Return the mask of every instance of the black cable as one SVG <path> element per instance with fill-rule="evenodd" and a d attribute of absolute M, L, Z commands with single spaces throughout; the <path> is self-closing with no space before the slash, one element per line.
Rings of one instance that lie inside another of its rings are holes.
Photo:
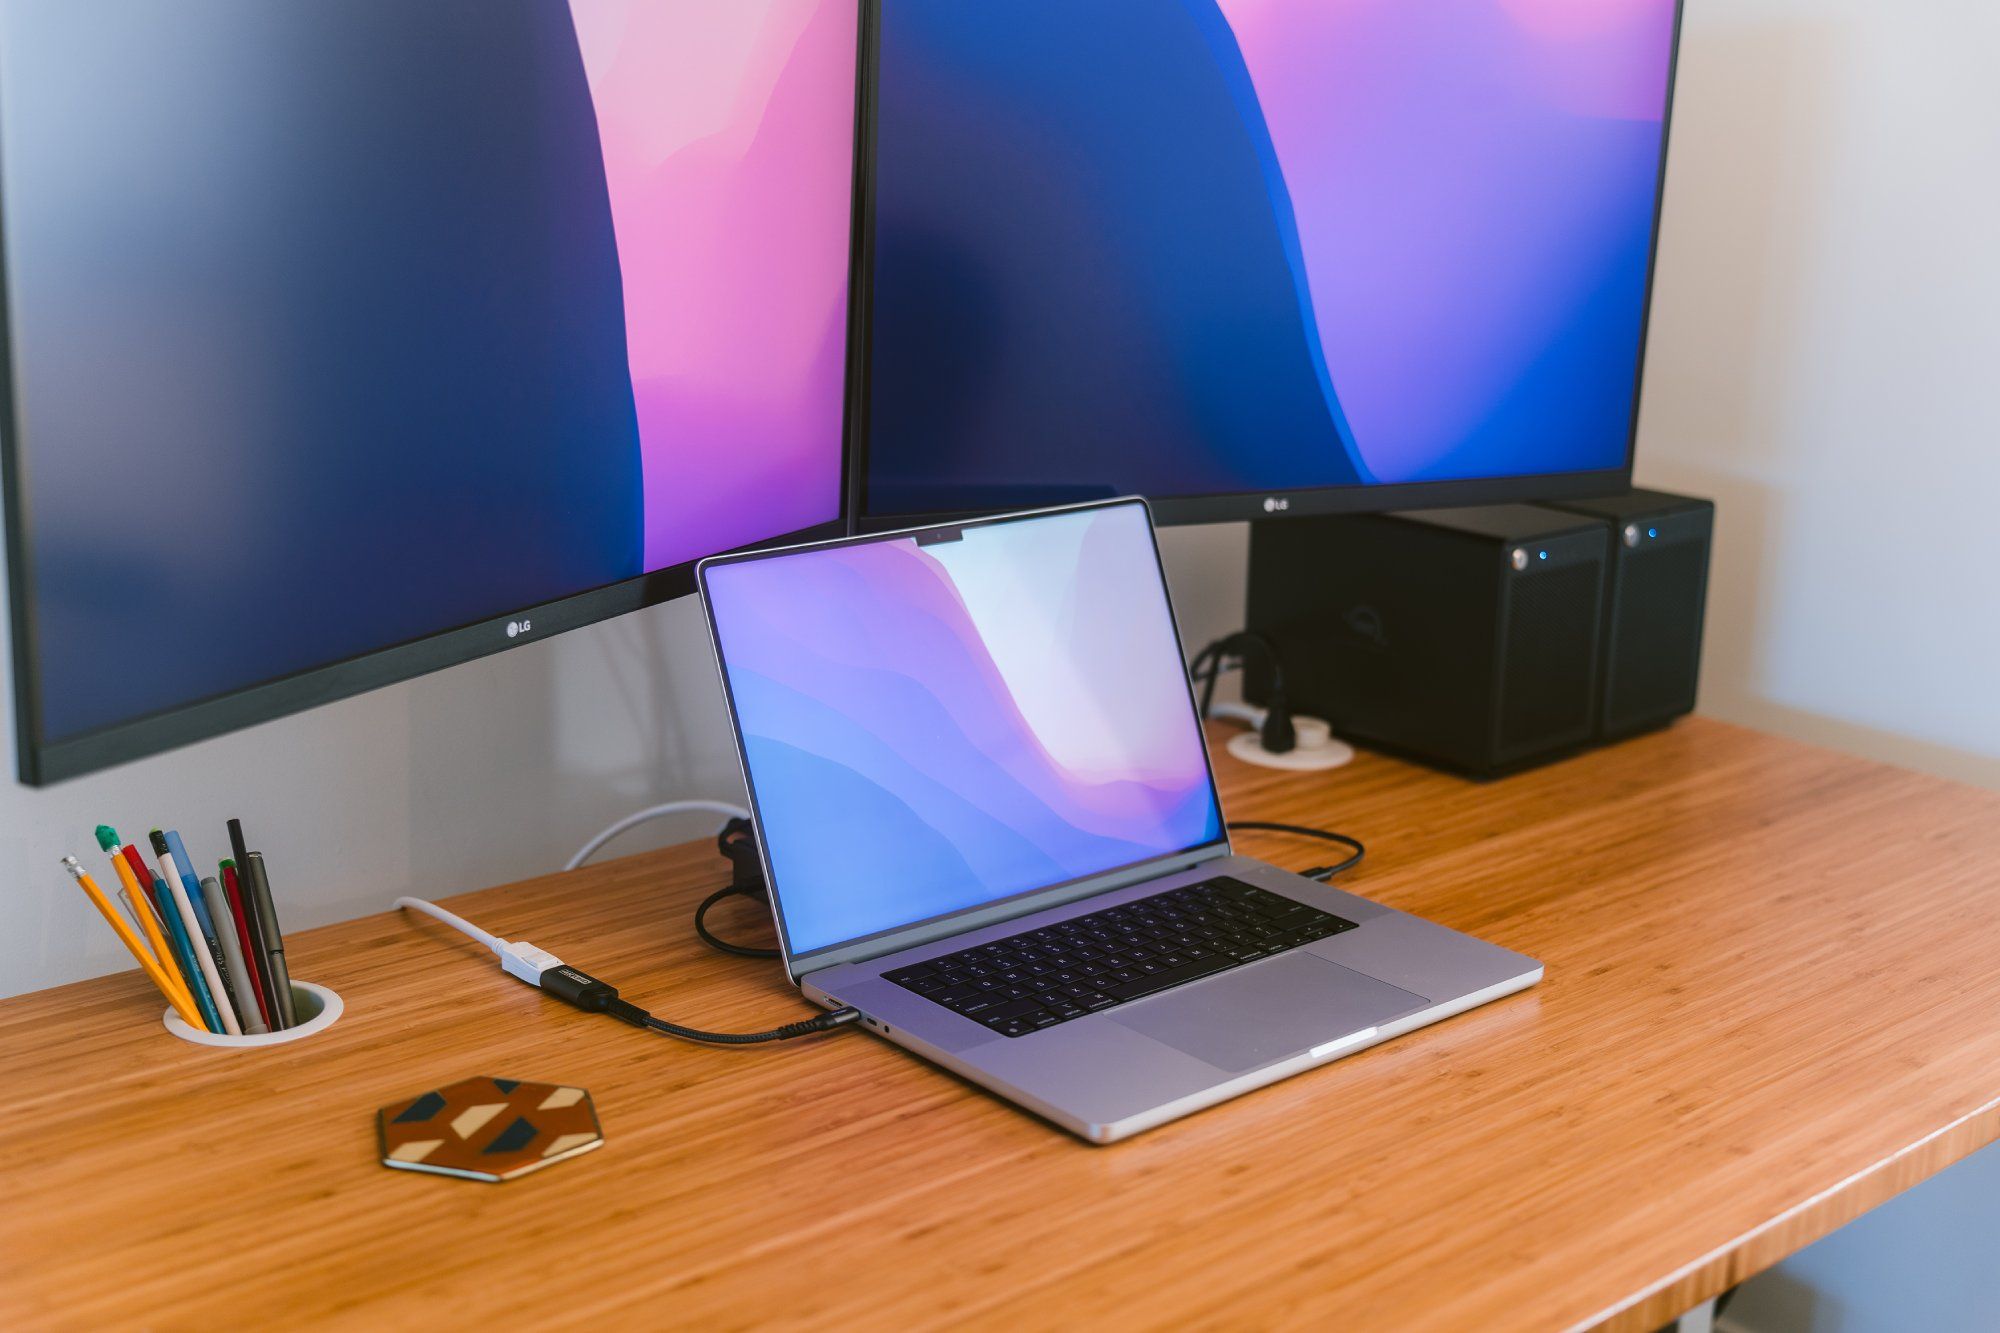
<path fill-rule="evenodd" d="M 1190 677 L 1201 682 L 1200 714 L 1205 719 L 1209 714 L 1222 672 L 1226 669 L 1230 658 L 1242 659 L 1244 647 L 1255 648 L 1265 655 L 1273 673 L 1274 686 L 1279 696 L 1283 695 L 1283 675 L 1281 659 L 1274 644 L 1267 637 L 1253 631 L 1238 631 L 1211 642 L 1195 655 L 1189 666 Z"/>
<path fill-rule="evenodd" d="M 747 819 L 733 818 L 723 825 L 717 836 L 717 851 L 732 864 L 731 882 L 705 898 L 694 911 L 694 929 L 699 939 L 714 950 L 731 956 L 754 959 L 775 959 L 781 956 L 779 949 L 739 944 L 718 937 L 706 926 L 706 916 L 717 904 L 735 895 L 759 902 L 768 901 L 752 825 Z"/>
<path fill-rule="evenodd" d="M 706 926 L 706 915 L 719 903 L 736 895 L 755 901 L 766 901 L 760 872 L 752 885 L 745 885 L 745 865 L 755 868 L 754 845 L 746 822 L 740 830 L 732 826 L 744 821 L 732 821 L 717 841 L 738 869 L 737 879 L 706 896 L 693 912 L 694 932 L 706 946 L 730 956 L 766 961 L 782 957 L 779 949 L 739 944 L 719 937 Z M 1352 854 L 1337 863 L 1313 867 L 1297 873 L 1325 882 L 1361 863 L 1367 852 L 1364 844 L 1350 836 L 1311 827 L 1268 821 L 1231 821 L 1227 827 L 1234 832 L 1274 832 L 1329 841 L 1350 848 Z M 1212 644 L 1203 655 L 1216 648 Z"/>
<path fill-rule="evenodd" d="M 724 1034 L 708 1032 L 671 1023 L 646 1015 L 642 1025 L 653 1031 L 687 1040 L 716 1045 L 745 1045 L 798 1038 L 834 1030 L 858 1021 L 863 1017 L 860 1010 L 848 1007 L 763 1032 L 740 1034 Z"/>
<path fill-rule="evenodd" d="M 1366 854 L 1365 844 L 1353 837 L 1332 831 L 1279 822 L 1250 820 L 1246 821 L 1230 821 L 1226 827 L 1230 832 L 1274 832 L 1329 841 L 1352 849 L 1352 854 L 1343 860 L 1331 865 L 1314 867 L 1299 873 L 1308 878 L 1327 881 L 1361 863 Z"/>
<path fill-rule="evenodd" d="M 1221 672 L 1223 657 L 1222 648 L 1223 640 L 1217 640 L 1202 648 L 1189 664 L 1190 678 L 1201 683 L 1199 714 L 1204 720 L 1208 717 Z M 1205 666 L 1208 673 L 1204 679 L 1203 673 Z"/>
<path fill-rule="evenodd" d="M 863 1021 L 861 1010 L 848 1006 L 767 1030 L 745 1033 L 721 1033 L 668 1022 L 620 998 L 617 988 L 518 941 L 502 950 L 505 969 L 558 999 L 585 1012 L 602 1013 L 636 1027 L 693 1042 L 723 1046 L 742 1046 L 795 1039 L 829 1032 Z M 752 884 L 743 872 L 747 828 L 732 838 L 728 829 L 721 840 L 739 871 L 737 880 L 710 894 L 695 911 L 696 930 L 705 943 L 725 953 L 752 958 L 777 957 L 778 951 L 734 944 L 717 938 L 705 927 L 705 914 L 714 904 L 730 896 L 760 897 L 761 877 Z M 1307 877 L 1325 880 L 1360 863 L 1366 853 L 1362 842 L 1343 834 L 1292 824 L 1255 820 L 1229 822 L 1230 832 L 1275 832 L 1325 840 L 1352 848 L 1354 853 L 1340 863 L 1303 872 Z M 539 959 L 532 976 L 519 969 L 511 951 L 522 951 Z"/>
<path fill-rule="evenodd" d="M 739 896 L 759 902 L 764 896 L 730 884 L 712 893 L 699 904 L 694 913 L 694 929 L 699 939 L 714 950 L 733 956 L 754 959 L 775 959 L 781 956 L 779 949 L 758 946 L 743 945 L 719 938 L 705 924 L 706 915 L 717 904 L 728 898 Z"/>
<path fill-rule="evenodd" d="M 1261 633 L 1242 629 L 1205 646 L 1189 664 L 1190 679 L 1200 681 L 1199 715 L 1205 719 L 1209 716 L 1221 675 L 1229 658 L 1245 659 L 1245 649 L 1255 649 L 1263 655 L 1270 672 L 1263 722 L 1258 728 L 1260 743 L 1270 753 L 1286 753 L 1297 747 L 1297 735 L 1287 696 L 1282 656 L 1274 642 Z"/>
<path fill-rule="evenodd" d="M 566 964 L 557 964 L 542 971 L 536 983 L 546 993 L 585 1012 L 602 1013 L 628 1024 L 686 1040 L 713 1045 L 738 1046 L 793 1039 L 831 1031 L 862 1020 L 862 1012 L 850 1006 L 768 1030 L 748 1033 L 720 1033 L 667 1022 L 620 998 L 616 987 Z"/>

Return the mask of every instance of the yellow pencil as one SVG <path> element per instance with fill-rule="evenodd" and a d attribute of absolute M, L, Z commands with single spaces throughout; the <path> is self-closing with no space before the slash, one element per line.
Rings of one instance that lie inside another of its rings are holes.
<path fill-rule="evenodd" d="M 64 866 L 104 917 L 156 986 L 185 1021 L 206 1031 L 199 1013 L 188 996 L 179 991 L 135 931 L 73 856 L 67 856 L 63 858 Z"/>
<path fill-rule="evenodd" d="M 132 918 L 146 935 L 146 945 L 152 946 L 152 957 L 190 1003 L 194 1003 L 194 995 L 180 979 L 180 961 L 174 957 L 174 948 L 166 942 L 166 931 L 152 908 L 152 901 L 138 885 L 138 878 L 115 847 L 111 847 L 112 875 L 116 875 L 122 892 L 119 896 L 132 911 Z"/>
<path fill-rule="evenodd" d="M 184 1015 L 189 1009 L 198 1014 L 199 1009 L 180 974 L 180 964 L 166 937 L 161 924 L 130 866 L 118 851 L 115 832 L 107 829 L 100 832 L 100 843 L 104 832 L 111 833 L 111 843 L 106 849 L 127 897 L 131 900 L 154 956 L 172 987 L 168 997 Z"/>

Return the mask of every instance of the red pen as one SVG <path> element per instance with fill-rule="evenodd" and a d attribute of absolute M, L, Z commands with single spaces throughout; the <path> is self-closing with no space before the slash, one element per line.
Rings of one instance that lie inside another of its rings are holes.
<path fill-rule="evenodd" d="M 264 983 L 261 953 L 255 946 L 243 905 L 237 869 L 233 860 L 225 859 L 220 862 L 221 880 L 242 950 L 245 966 L 252 976 L 252 988 L 260 1014 L 267 1028 L 278 1030 L 272 1025 L 265 994 L 269 987 Z"/>
<path fill-rule="evenodd" d="M 140 888 L 167 929 L 168 938 L 177 944 L 181 941 L 183 932 L 175 906 L 171 901 L 161 902 L 157 872 L 148 866 L 135 844 L 126 844 L 119 854 L 133 870 Z M 170 947 L 174 969 L 192 994 L 196 991 L 200 976 L 198 969 L 189 974 L 195 959 L 180 954 L 177 948 Z"/>
<path fill-rule="evenodd" d="M 120 853 L 133 869 L 140 887 L 156 912 L 164 920 L 164 912 L 173 909 L 160 903 L 156 889 L 156 872 L 146 864 L 135 845 L 127 844 Z"/>

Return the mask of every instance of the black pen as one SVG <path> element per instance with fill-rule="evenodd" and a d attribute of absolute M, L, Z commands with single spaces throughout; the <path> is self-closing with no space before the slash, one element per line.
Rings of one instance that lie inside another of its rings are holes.
<path fill-rule="evenodd" d="M 278 924 L 262 852 L 251 851 L 246 858 L 251 899 L 256 901 L 266 972 L 276 996 L 276 1013 L 284 1029 L 296 1024 L 293 994 L 285 958 L 282 936 Z"/>

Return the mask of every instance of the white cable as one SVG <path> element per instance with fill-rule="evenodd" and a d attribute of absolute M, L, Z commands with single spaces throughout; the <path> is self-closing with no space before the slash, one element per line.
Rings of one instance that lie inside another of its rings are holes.
<path fill-rule="evenodd" d="M 413 910 L 430 916 L 446 925 L 471 937 L 497 953 L 503 952 L 505 942 L 461 917 L 427 900 L 405 896 L 395 900 L 394 907 Z"/>
<path fill-rule="evenodd" d="M 504 971 L 539 987 L 543 973 L 562 966 L 560 958 L 525 941 L 507 942 L 455 914 L 425 899 L 404 895 L 395 900 L 394 907 L 424 914 L 484 945 L 499 956 Z M 568 861 L 564 870 L 574 870 L 610 840 L 647 821 L 673 814 L 698 811 L 725 815 L 732 818 L 748 818 L 748 811 L 726 802 L 698 799 L 672 802 L 642 810 L 621 819 L 595 836 Z"/>
<path fill-rule="evenodd" d="M 1212 703 L 1207 716 L 1214 719 L 1226 719 L 1244 722 L 1254 729 L 1261 729 L 1268 715 L 1267 710 L 1244 703 L 1227 701 Z"/>
<path fill-rule="evenodd" d="M 395 900 L 394 906 L 424 914 L 484 945 L 498 955 L 505 971 L 537 986 L 543 973 L 563 965 L 560 959 L 526 941 L 507 942 L 453 913 L 425 899 L 404 895 Z M 566 864 L 564 870 L 574 870 L 613 838 L 650 820 L 677 813 L 704 812 L 720 814 L 732 818 L 748 818 L 748 812 L 739 806 L 719 801 L 695 799 L 667 803 L 633 813 L 611 825 L 587 842 Z"/>
<path fill-rule="evenodd" d="M 1244 702 L 1230 701 L 1213 701 L 1205 716 L 1211 719 L 1233 720 L 1245 723 L 1254 730 L 1261 730 L 1268 716 L 1267 710 Z M 1243 663 L 1241 657 L 1228 657 L 1217 665 L 1217 677 L 1242 669 Z"/>
<path fill-rule="evenodd" d="M 473 938 L 499 955 L 501 965 L 506 972 L 532 985 L 540 986 L 543 974 L 564 965 L 558 957 L 526 941 L 506 942 L 459 916 L 427 900 L 406 896 L 397 898 L 394 905 L 430 916 L 444 924 Z"/>
<path fill-rule="evenodd" d="M 655 819 L 682 812 L 704 812 L 721 814 L 728 818 L 749 819 L 749 812 L 740 806 L 724 802 L 704 799 L 691 799 L 666 803 L 640 810 L 619 820 L 593 837 L 565 863 L 564 871 L 577 869 L 608 842 L 635 827 Z"/>

